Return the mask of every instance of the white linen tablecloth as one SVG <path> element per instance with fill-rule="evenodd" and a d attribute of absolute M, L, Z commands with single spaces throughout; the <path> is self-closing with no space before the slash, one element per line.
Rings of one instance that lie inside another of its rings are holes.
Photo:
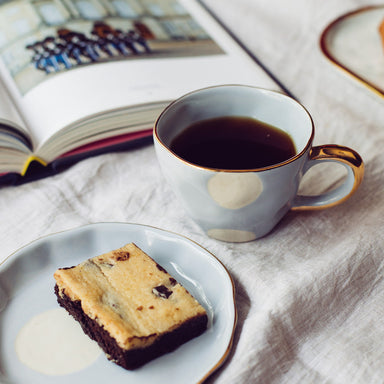
<path fill-rule="evenodd" d="M 383 277 L 384 235 L 384 101 L 330 64 L 321 53 L 318 43 L 320 33 L 328 23 L 345 12 L 367 5 L 364 0 L 323 1 L 313 0 L 206 0 L 205 2 L 246 45 L 269 68 L 312 114 L 316 127 L 315 145 L 334 143 L 351 147 L 360 153 L 366 164 L 364 182 L 351 199 L 339 206 L 321 211 L 288 214 L 271 234 L 257 241 L 241 244 L 228 244 L 207 238 L 186 215 L 161 174 L 152 145 L 121 153 L 113 153 L 85 160 L 58 175 L 21 186 L 0 188 L 0 261 L 19 248 L 42 236 L 94 222 L 130 222 L 150 225 L 179 233 L 197 242 L 214 254 L 225 264 L 235 281 L 237 306 L 239 318 L 232 351 L 224 366 L 209 379 L 209 383 L 227 384 L 242 383 L 384 383 L 384 281 Z M 309 177 L 306 188 L 316 191 L 326 188 L 330 181 L 339 178 L 337 166 Z"/>

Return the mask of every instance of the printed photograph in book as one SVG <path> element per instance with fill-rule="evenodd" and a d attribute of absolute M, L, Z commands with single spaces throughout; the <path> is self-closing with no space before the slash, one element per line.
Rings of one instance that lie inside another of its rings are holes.
<path fill-rule="evenodd" d="M 200 25 L 177 0 L 0 0 L 0 56 L 15 82 L 21 94 L 25 94 L 36 85 L 65 71 L 75 70 L 80 67 L 120 60 L 134 60 L 167 57 L 203 56 L 224 53 Z"/>

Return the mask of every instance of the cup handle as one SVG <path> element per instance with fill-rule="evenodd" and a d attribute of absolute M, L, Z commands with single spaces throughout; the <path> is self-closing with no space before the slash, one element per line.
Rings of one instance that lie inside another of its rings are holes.
<path fill-rule="evenodd" d="M 336 145 L 323 145 L 311 148 L 309 155 L 309 159 L 304 169 L 304 174 L 313 166 L 320 163 L 318 161 L 328 161 L 342 163 L 348 171 L 346 179 L 342 185 L 331 191 L 318 195 L 313 196 L 297 195 L 293 202 L 291 209 L 297 211 L 302 210 L 325 209 L 341 203 L 350 197 L 356 190 L 362 181 L 364 173 L 364 164 L 359 154 L 350 148 Z"/>

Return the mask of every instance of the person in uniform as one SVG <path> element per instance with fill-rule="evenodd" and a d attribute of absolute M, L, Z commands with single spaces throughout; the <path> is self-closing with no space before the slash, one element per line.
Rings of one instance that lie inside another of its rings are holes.
<path fill-rule="evenodd" d="M 48 64 L 47 66 L 47 61 L 43 53 L 43 49 L 41 45 L 41 42 L 36 42 L 33 44 L 29 44 L 25 47 L 29 50 L 32 50 L 33 54 L 31 60 L 31 61 L 34 65 L 36 69 L 41 70 L 47 73 L 47 74 L 51 72 L 50 71 Z"/>
<path fill-rule="evenodd" d="M 47 36 L 44 40 L 42 44 L 49 53 L 50 59 L 56 71 L 58 71 L 61 69 L 60 64 L 64 65 L 65 68 L 68 69 L 72 67 L 72 65 L 69 59 L 66 48 L 64 44 L 60 43 L 60 39 L 51 36 Z"/>
<path fill-rule="evenodd" d="M 123 30 L 117 29 L 116 30 L 116 36 L 124 45 L 126 50 L 131 51 L 129 52 L 135 54 L 139 53 L 134 43 L 135 43 L 134 39 L 129 35 L 130 34 L 122 31 Z"/>
<path fill-rule="evenodd" d="M 128 34 L 131 39 L 142 47 L 146 53 L 150 53 L 151 51 L 151 50 L 145 38 L 135 30 L 130 30 L 128 33 Z"/>

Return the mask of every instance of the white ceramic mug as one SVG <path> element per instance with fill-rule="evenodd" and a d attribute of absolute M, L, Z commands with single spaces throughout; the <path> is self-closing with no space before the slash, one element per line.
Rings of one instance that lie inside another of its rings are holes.
<path fill-rule="evenodd" d="M 224 85 L 194 91 L 180 98 L 169 105 L 157 119 L 154 129 L 154 141 L 157 155 L 163 174 L 189 214 L 209 236 L 223 241 L 236 242 L 252 241 L 269 233 L 289 210 L 297 210 L 327 208 L 343 202 L 357 189 L 363 178 L 364 166 L 361 157 L 351 149 L 335 145 L 312 146 L 314 135 L 314 126 L 311 116 L 303 106 L 293 99 L 281 93 L 255 87 L 236 85 Z M 237 170 L 213 169 L 192 164 L 170 150 L 170 145 L 173 139 L 190 125 L 199 121 L 223 116 L 238 116 L 255 118 L 287 132 L 295 144 L 296 155 L 281 163 L 258 169 L 241 169 Z M 332 161 L 344 165 L 348 171 L 344 183 L 333 191 L 314 196 L 298 196 L 299 185 L 303 175 L 314 165 L 322 161 Z"/>

